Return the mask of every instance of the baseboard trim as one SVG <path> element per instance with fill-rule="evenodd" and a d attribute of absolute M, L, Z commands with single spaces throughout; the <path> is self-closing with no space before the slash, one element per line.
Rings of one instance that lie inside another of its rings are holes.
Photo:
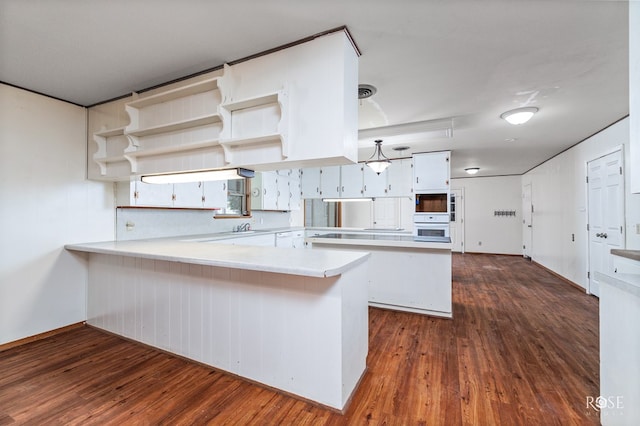
<path fill-rule="evenodd" d="M 85 326 L 85 322 L 83 321 L 52 330 L 42 333 L 0 345 L 0 352 L 9 349 L 20 346 L 40 340 L 54 336 L 71 330 Z"/>
<path fill-rule="evenodd" d="M 532 259 L 530 259 L 532 263 L 533 263 L 538 266 L 547 271 L 564 282 L 586 294 L 589 294 L 585 288 L 574 282 L 554 271 L 548 268 Z"/>

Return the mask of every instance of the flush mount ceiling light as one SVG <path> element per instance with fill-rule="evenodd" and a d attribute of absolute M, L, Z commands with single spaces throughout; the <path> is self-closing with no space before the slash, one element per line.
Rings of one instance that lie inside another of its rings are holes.
<path fill-rule="evenodd" d="M 376 146 L 373 155 L 364 163 L 368 166 L 375 172 L 379 174 L 385 170 L 389 166 L 391 162 L 382 152 L 381 148 L 382 140 L 379 139 L 375 141 Z"/>
<path fill-rule="evenodd" d="M 255 174 L 254 171 L 242 168 L 236 168 L 232 169 L 212 170 L 193 172 L 176 173 L 153 175 L 146 175 L 141 177 L 141 181 L 147 183 L 163 184 L 174 183 L 181 183 L 207 181 L 220 180 L 229 180 L 247 178 L 253 178 Z"/>
<path fill-rule="evenodd" d="M 511 124 L 516 125 L 522 124 L 527 122 L 539 109 L 535 107 L 525 107 L 511 110 L 503 113 L 499 116 Z"/>
<path fill-rule="evenodd" d="M 470 175 L 474 175 L 478 173 L 480 169 L 477 167 L 473 167 L 471 168 L 467 168 L 466 167 L 465 172 Z"/>

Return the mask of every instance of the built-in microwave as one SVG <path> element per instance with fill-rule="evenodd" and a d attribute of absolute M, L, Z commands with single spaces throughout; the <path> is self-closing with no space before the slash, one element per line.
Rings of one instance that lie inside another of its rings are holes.
<path fill-rule="evenodd" d="M 421 193 L 419 194 L 415 194 L 415 213 L 448 213 L 448 193 Z"/>

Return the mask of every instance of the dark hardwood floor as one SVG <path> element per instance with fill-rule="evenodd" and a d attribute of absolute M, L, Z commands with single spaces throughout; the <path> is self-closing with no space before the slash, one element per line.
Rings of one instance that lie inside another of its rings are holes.
<path fill-rule="evenodd" d="M 368 369 L 345 415 L 269 390 L 208 368 L 88 327 L 83 327 L 0 352 L 0 424 L 66 425 L 107 424 L 324 425 L 362 424 L 415 425 L 539 425 L 599 424 L 598 413 L 587 408 L 586 396 L 598 396 L 598 300 L 581 292 L 535 264 L 514 256 L 456 254 L 453 258 L 454 320 L 448 320 L 370 308 L 370 345 Z"/>

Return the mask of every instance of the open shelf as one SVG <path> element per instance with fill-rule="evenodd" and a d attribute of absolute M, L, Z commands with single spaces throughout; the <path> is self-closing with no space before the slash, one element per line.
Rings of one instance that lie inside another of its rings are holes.
<path fill-rule="evenodd" d="M 130 129 L 126 131 L 127 134 L 132 136 L 141 137 L 160 134 L 163 133 L 168 133 L 180 130 L 188 129 L 200 126 L 217 123 L 221 121 L 221 117 L 218 113 L 198 117 L 194 117 L 189 119 L 176 122 L 168 123 L 152 127 L 139 129 Z"/>
<path fill-rule="evenodd" d="M 127 106 L 138 109 L 192 95 L 204 92 L 218 89 L 218 81 L 219 77 L 216 77 L 191 84 L 154 95 L 135 100 L 126 104 Z"/>
<path fill-rule="evenodd" d="M 143 149 L 135 149 L 127 148 L 125 151 L 125 156 L 134 158 L 152 156 L 161 155 L 169 153 L 189 151 L 221 145 L 216 138 L 215 140 L 210 140 L 185 144 Z"/>
<path fill-rule="evenodd" d="M 118 128 L 112 129 L 108 129 L 104 130 L 94 133 L 94 137 L 98 137 L 107 138 L 117 136 L 124 135 L 125 127 L 120 127 Z"/>
<path fill-rule="evenodd" d="M 274 142 L 283 143 L 283 136 L 280 134 L 268 134 L 270 135 L 265 135 L 247 138 L 238 138 L 234 139 L 220 140 L 220 145 L 232 148 L 237 147 L 244 147 L 267 144 L 276 143 Z"/>
<path fill-rule="evenodd" d="M 254 97 L 238 101 L 231 102 L 222 104 L 221 107 L 231 112 L 239 110 L 244 109 L 281 102 L 282 92 L 273 92 L 265 95 Z"/>

